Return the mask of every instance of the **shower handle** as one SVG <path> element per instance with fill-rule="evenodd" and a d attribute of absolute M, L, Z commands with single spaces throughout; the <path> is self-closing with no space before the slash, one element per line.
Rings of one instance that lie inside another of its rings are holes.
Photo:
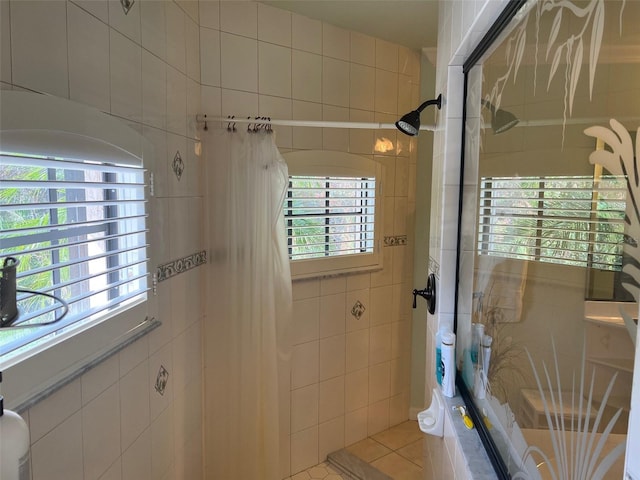
<path fill-rule="evenodd" d="M 420 290 L 414 289 L 413 292 L 413 308 L 415 309 L 417 306 L 416 299 L 418 295 L 425 299 L 427 302 L 427 309 L 430 314 L 434 314 L 436 305 L 436 277 L 432 272 L 428 277 L 427 281 L 427 285 L 425 289 Z"/>

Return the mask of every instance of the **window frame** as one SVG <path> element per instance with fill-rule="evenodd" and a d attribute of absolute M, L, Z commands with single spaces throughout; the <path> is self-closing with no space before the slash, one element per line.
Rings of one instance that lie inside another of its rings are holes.
<path fill-rule="evenodd" d="M 0 129 L 0 143 L 3 151 L 12 152 L 28 151 L 29 154 L 144 168 L 145 158 L 152 154 L 152 148 L 142 135 L 119 119 L 88 106 L 62 98 L 30 92 L 3 90 L 0 94 L 1 110 Z M 154 318 L 157 313 L 157 303 L 147 288 L 147 293 L 137 300 L 122 305 L 89 320 L 84 320 L 73 326 L 66 327 L 63 333 L 49 335 L 24 351 L 0 359 L 0 369 L 3 375 L 2 389 L 7 407 L 20 410 L 26 408 L 76 377 L 96 363 L 159 325 Z M 151 276 L 152 257 L 153 251 L 147 240 L 147 276 Z M 149 189 L 145 189 L 145 201 L 149 201 L 151 197 Z M 146 231 L 150 227 L 147 205 Z M 148 280 L 147 287 L 152 283 Z"/>
<path fill-rule="evenodd" d="M 382 245 L 384 200 L 383 193 L 383 165 L 371 158 L 337 151 L 321 150 L 305 150 L 286 153 L 282 155 L 288 166 L 288 175 L 293 176 L 345 177 L 359 178 L 368 177 L 375 177 L 375 197 L 373 253 L 369 253 L 329 256 L 315 258 L 290 260 L 292 280 L 361 272 L 374 271 L 382 269 L 383 256 L 381 251 Z"/>
<path fill-rule="evenodd" d="M 478 208 L 478 251 L 482 255 L 576 266 L 611 271 L 622 271 L 625 209 L 627 191 L 625 178 L 611 175 L 601 176 L 560 176 L 550 175 L 546 176 L 483 177 L 479 179 L 479 188 L 482 199 Z M 559 248 L 549 243 L 563 241 L 574 244 L 573 248 L 562 249 L 576 254 L 571 258 L 559 258 L 548 253 Z M 608 224 L 619 231 L 605 232 L 598 230 L 607 218 Z M 616 243 L 597 241 L 603 235 L 615 237 Z M 602 245 L 610 245 L 618 251 L 604 252 L 597 248 Z M 613 205 L 622 203 L 622 209 L 603 208 L 604 204 Z M 492 194 L 506 192 L 521 192 L 514 196 Z M 569 188 L 566 183 L 580 183 L 581 187 Z M 566 202 L 576 206 L 552 206 L 561 202 Z M 561 238 L 563 234 L 571 233 L 577 238 Z M 595 261 L 599 257 L 613 257 L 608 261 Z M 624 198 L 609 198 L 611 193 Z M 563 229 L 553 225 L 562 222 Z M 523 251 L 513 251 L 517 247 Z M 535 224 L 526 223 L 534 220 Z"/>

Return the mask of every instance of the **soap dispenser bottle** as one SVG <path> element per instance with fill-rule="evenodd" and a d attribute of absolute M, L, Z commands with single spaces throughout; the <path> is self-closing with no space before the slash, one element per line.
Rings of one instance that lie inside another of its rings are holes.
<path fill-rule="evenodd" d="M 3 398 L 0 394 L 0 479 L 5 480 L 30 480 L 29 432 L 28 427 L 22 417 L 12 411 L 4 409 Z M 2 380 L 2 374 L 0 371 L 0 384 Z"/>

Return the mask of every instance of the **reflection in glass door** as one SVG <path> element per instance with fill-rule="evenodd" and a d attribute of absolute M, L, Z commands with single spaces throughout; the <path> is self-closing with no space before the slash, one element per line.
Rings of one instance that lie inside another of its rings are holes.
<path fill-rule="evenodd" d="M 529 1 L 475 64 L 465 66 L 467 87 L 460 255 L 460 293 L 457 311 L 458 359 L 462 379 L 512 478 L 622 478 L 630 403 L 640 281 L 640 86 L 640 2 L 610 0 L 564 1 Z"/>

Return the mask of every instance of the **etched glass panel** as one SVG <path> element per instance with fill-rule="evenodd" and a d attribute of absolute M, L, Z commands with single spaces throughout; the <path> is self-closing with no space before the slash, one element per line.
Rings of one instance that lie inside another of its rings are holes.
<path fill-rule="evenodd" d="M 457 311 L 458 359 L 463 380 L 513 478 L 622 478 L 630 407 L 640 279 L 640 145 L 640 39 L 638 32 L 640 1 L 529 1 L 486 53 L 467 72 L 465 159 L 460 272 L 461 285 Z"/>

